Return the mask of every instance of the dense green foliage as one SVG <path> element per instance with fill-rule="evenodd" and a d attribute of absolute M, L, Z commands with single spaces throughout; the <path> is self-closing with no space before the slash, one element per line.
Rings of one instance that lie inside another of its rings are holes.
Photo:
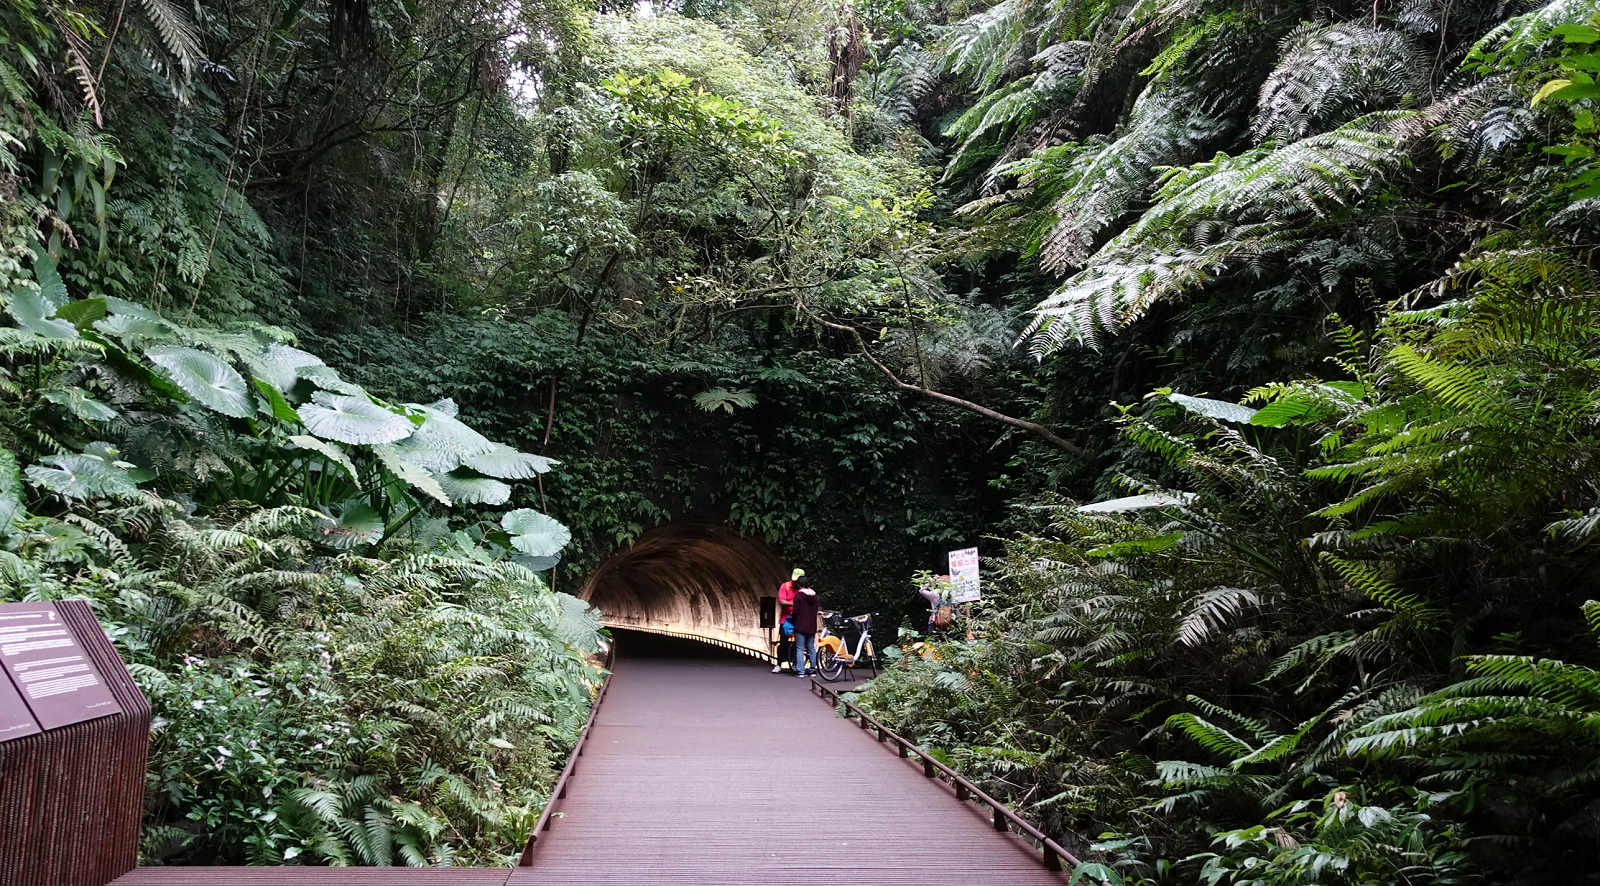
<path fill-rule="evenodd" d="M 1065 833 L 1084 834 L 1085 876 L 1125 882 L 1299 883 L 1587 882 L 1596 866 L 1595 633 L 1593 593 L 1599 290 L 1592 262 L 1591 3 L 1554 3 L 1513 18 L 1500 4 L 1329 7 L 1312 20 L 1290 5 L 1002 3 L 930 34 L 934 59 L 962 83 L 945 182 L 973 199 L 959 211 L 983 254 L 1016 249 L 1062 279 L 1037 301 L 1029 346 L 1049 362 L 1086 346 L 1112 370 L 1089 385 L 1134 404 L 1116 407 L 1121 443 L 1107 447 L 1095 505 L 1046 495 L 1020 516 L 969 642 L 939 643 L 937 657 L 912 657 L 861 694 L 867 705 Z M 1134 375 L 1164 386 L 1141 398 L 1124 397 Z"/>
<path fill-rule="evenodd" d="M 707 517 L 768 540 L 847 608 L 916 609 L 903 578 L 985 534 L 986 597 L 960 638 L 903 658 L 861 698 L 1094 858 L 1081 874 L 1129 882 L 1288 883 L 1579 881 L 1597 871 L 1595 534 L 1600 532 L 1600 283 L 1595 266 L 1597 5 L 1592 2 L 1243 3 L 1236 0 L 858 0 L 852 3 L 460 4 L 11 3 L 0 16 L 0 479 L 4 599 L 90 596 L 161 709 L 145 852 L 150 859 L 424 863 L 503 856 L 537 812 L 552 758 L 583 712 L 594 622 L 564 591 L 652 526 Z"/>

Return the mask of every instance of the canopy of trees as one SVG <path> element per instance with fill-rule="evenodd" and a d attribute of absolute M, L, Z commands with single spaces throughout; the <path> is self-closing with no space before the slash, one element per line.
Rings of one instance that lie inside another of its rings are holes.
<path fill-rule="evenodd" d="M 159 708 L 144 851 L 150 862 L 430 863 L 502 861 L 531 824 L 595 679 L 596 614 L 566 594 L 608 556 L 664 522 L 712 518 L 785 551 L 840 605 L 899 616 L 916 608 L 904 577 L 973 542 L 992 555 L 972 634 L 892 667 L 861 700 L 1083 850 L 1091 879 L 1131 883 L 1578 882 L 1600 870 L 1600 606 L 1592 598 L 1600 532 L 1600 296 L 1597 137 L 1600 5 L 1590 0 L 1425 0 L 1308 4 L 1217 0 L 921 0 L 464 3 L 10 0 L 0 18 L 0 600 L 89 596 Z"/>

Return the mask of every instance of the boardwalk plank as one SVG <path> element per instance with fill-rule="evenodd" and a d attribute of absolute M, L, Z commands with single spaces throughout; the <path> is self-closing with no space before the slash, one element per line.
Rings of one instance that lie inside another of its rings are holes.
<path fill-rule="evenodd" d="M 540 840 L 533 867 L 514 870 L 507 886 L 550 884 L 719 884 L 816 882 L 819 877 L 860 884 L 939 886 L 943 884 L 1062 884 L 1066 878 L 1043 870 L 1034 851 L 1016 836 L 994 832 L 982 811 L 956 800 L 949 790 L 922 777 L 920 767 L 899 758 L 809 693 L 805 680 L 771 674 L 746 659 L 632 656 L 619 659 L 614 680 L 556 818 Z"/>

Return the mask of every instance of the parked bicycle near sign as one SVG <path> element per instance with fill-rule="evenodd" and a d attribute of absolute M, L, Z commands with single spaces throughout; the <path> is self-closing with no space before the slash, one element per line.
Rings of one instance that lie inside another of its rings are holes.
<path fill-rule="evenodd" d="M 837 681 L 847 669 L 863 662 L 870 664 L 873 676 L 877 675 L 875 652 L 870 635 L 871 613 L 847 618 L 836 612 L 823 613 L 822 621 L 824 630 L 817 638 L 817 671 L 822 678 L 829 682 Z M 852 628 L 859 632 L 852 649 L 843 635 Z"/>

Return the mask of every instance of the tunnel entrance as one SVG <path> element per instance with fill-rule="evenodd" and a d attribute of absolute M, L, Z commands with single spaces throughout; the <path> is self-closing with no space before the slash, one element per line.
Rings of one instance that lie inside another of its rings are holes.
<path fill-rule="evenodd" d="M 768 631 L 759 626 L 759 598 L 775 594 L 778 584 L 788 577 L 788 568 L 764 540 L 748 538 L 726 526 L 714 522 L 682 521 L 661 526 L 644 533 L 633 547 L 612 555 L 587 581 L 578 595 L 601 610 L 603 623 L 610 627 L 710 641 L 764 657 L 770 650 Z"/>

